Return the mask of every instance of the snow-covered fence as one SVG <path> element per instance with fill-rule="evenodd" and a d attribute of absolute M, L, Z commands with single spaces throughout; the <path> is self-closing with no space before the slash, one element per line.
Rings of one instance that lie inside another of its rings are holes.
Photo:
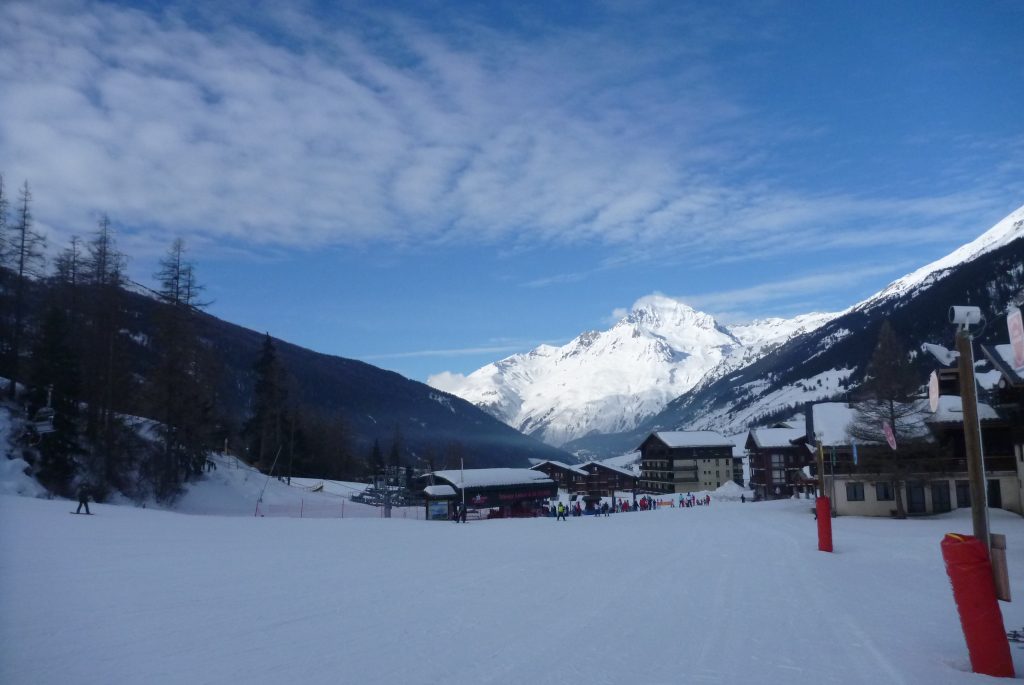
<path fill-rule="evenodd" d="M 282 503 L 258 503 L 256 512 L 257 516 L 268 517 L 311 518 L 384 518 L 384 508 L 356 504 L 344 499 L 333 501 L 319 498 L 313 499 L 301 498 L 298 502 Z M 392 507 L 391 518 L 421 520 L 426 517 L 423 507 Z"/>

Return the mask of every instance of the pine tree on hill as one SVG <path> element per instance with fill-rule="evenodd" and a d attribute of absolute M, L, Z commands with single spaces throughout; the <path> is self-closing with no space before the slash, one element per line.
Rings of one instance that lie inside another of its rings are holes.
<path fill-rule="evenodd" d="M 887 445 L 884 425 L 891 426 L 897 446 L 895 451 L 888 452 L 887 446 L 866 459 L 864 468 L 880 475 L 891 482 L 895 498 L 896 514 L 901 518 L 906 516 L 901 487 L 907 476 L 916 469 L 927 452 L 933 449 L 926 439 L 925 415 L 920 395 L 921 383 L 907 350 L 886 319 L 881 326 L 878 341 L 866 370 L 866 376 L 856 395 L 856 414 L 850 429 L 851 436 L 861 444 Z"/>
<path fill-rule="evenodd" d="M 252 414 L 244 429 L 250 461 L 260 468 L 270 468 L 274 459 L 285 446 L 285 429 L 287 398 L 284 381 L 284 376 L 273 341 L 268 332 L 264 338 L 259 356 L 253 367 L 255 377 Z"/>
<path fill-rule="evenodd" d="M 212 361 L 200 341 L 195 326 L 195 316 L 204 303 L 199 301 L 198 296 L 202 289 L 196 281 L 194 265 L 186 258 L 184 241 L 176 239 L 161 262 L 157 276 L 162 305 L 157 312 L 157 323 L 153 346 L 157 359 L 148 384 L 149 413 L 158 421 L 159 445 L 148 470 L 155 494 L 161 500 L 172 500 L 178 493 L 183 482 L 202 472 L 205 465 L 214 425 L 214 391 L 211 376 Z"/>
<path fill-rule="evenodd" d="M 125 256 L 117 250 L 113 230 L 106 215 L 99 220 L 96 232 L 86 246 L 86 253 L 81 271 L 84 294 L 83 365 L 83 396 L 86 406 L 86 434 L 92 450 L 89 478 L 97 488 L 111 487 L 123 491 L 131 490 L 130 475 L 140 457 L 136 437 L 128 432 L 118 412 L 133 406 L 134 384 L 124 353 L 126 346 L 123 333 L 123 312 Z"/>
<path fill-rule="evenodd" d="M 30 279 L 38 279 L 43 275 L 45 239 L 43 235 L 34 230 L 30 204 L 32 197 L 28 182 L 26 180 L 20 191 L 17 213 L 17 221 L 7 226 L 6 256 L 13 273 L 13 320 L 9 337 L 9 350 L 8 373 L 10 380 L 8 391 L 9 398 L 14 399 L 16 395 L 16 387 L 21 378 L 21 356 L 24 343 L 27 338 L 27 328 L 31 318 L 27 306 L 27 290 Z"/>

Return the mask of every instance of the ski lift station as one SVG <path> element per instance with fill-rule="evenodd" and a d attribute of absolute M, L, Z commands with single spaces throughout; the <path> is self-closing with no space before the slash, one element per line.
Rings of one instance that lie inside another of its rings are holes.
<path fill-rule="evenodd" d="M 543 472 L 525 468 L 490 468 L 486 469 L 460 469 L 436 471 L 423 476 L 428 484 L 424 488 L 427 520 L 447 520 L 451 518 L 455 505 L 464 502 L 469 510 L 492 510 L 488 517 L 499 518 L 535 516 L 542 506 L 543 501 L 557 496 L 557 484 Z"/>

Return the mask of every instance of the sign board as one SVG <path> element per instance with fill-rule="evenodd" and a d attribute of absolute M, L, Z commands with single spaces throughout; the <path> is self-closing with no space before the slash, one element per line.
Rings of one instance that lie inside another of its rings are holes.
<path fill-rule="evenodd" d="M 447 520 L 449 517 L 448 502 L 443 500 L 440 501 L 434 500 L 429 501 L 429 520 Z"/>
<path fill-rule="evenodd" d="M 939 403 L 939 381 L 937 372 L 933 370 L 930 376 L 928 387 L 928 394 L 929 406 L 932 413 L 937 411 Z"/>
<path fill-rule="evenodd" d="M 891 424 L 887 421 L 883 421 L 883 431 L 885 435 L 886 440 L 889 445 L 891 449 L 896 450 L 897 446 L 894 433 Z"/>
<path fill-rule="evenodd" d="M 1013 364 L 1016 371 L 1020 371 L 1024 370 L 1024 322 L 1022 322 L 1022 316 L 1020 308 L 1012 308 L 1009 312 L 1007 318 L 1007 323 L 1013 355 Z"/>

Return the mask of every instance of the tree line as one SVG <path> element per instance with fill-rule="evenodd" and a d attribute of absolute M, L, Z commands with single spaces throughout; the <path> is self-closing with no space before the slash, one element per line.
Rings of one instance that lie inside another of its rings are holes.
<path fill-rule="evenodd" d="M 153 275 L 156 285 L 148 294 L 154 301 L 144 337 L 129 331 L 139 327 L 139 311 L 129 305 L 128 257 L 119 249 L 110 219 L 104 214 L 86 237 L 76 237 L 49 258 L 45 237 L 35 227 L 30 186 L 26 180 L 12 200 L 0 174 L 0 373 L 7 381 L 4 391 L 8 404 L 26 418 L 20 453 L 31 464 L 35 477 L 53 493 L 67 496 L 85 482 L 99 500 L 115 491 L 139 500 L 173 501 L 188 482 L 210 467 L 209 453 L 227 448 L 256 466 L 282 476 L 294 474 L 337 479 L 362 479 L 383 469 L 384 464 L 404 465 L 408 459 L 397 427 L 386 459 L 378 442 L 362 458 L 353 454 L 352 437 L 340 415 L 302 405 L 279 359 L 273 339 L 267 334 L 243 386 L 250 387 L 247 416 L 240 422 L 229 417 L 222 398 L 224 384 L 240 382 L 226 377 L 216 349 L 201 335 L 205 303 L 197 269 L 182 238 L 174 239 Z M 50 418 L 41 436 L 32 419 L 42 414 Z"/>

